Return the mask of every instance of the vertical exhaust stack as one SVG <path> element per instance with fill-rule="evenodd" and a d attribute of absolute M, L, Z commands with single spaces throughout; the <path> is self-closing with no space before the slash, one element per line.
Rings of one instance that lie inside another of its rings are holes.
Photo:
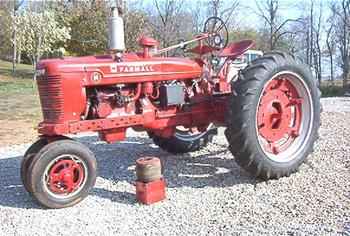
<path fill-rule="evenodd" d="M 121 16 L 121 10 L 116 7 L 112 7 L 111 10 L 110 16 L 108 22 L 108 28 L 109 36 L 108 34 L 109 40 L 109 50 L 110 52 L 119 54 L 125 50 L 124 31 L 124 25 L 123 20 Z"/>

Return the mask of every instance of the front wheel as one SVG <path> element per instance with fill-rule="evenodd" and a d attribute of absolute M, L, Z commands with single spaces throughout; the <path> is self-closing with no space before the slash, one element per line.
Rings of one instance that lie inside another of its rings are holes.
<path fill-rule="evenodd" d="M 318 136 L 318 131 L 320 123 L 320 93 L 315 80 L 310 71 L 306 66 L 298 62 L 289 54 L 274 52 L 263 56 L 244 69 L 237 80 L 233 85 L 234 92 L 230 100 L 227 119 L 228 127 L 225 133 L 229 143 L 231 151 L 235 157 L 236 162 L 246 170 L 254 175 L 265 179 L 276 178 L 289 175 L 295 171 L 312 151 L 314 143 Z"/>
<path fill-rule="evenodd" d="M 47 139 L 43 138 L 41 138 L 31 145 L 25 153 L 22 159 L 20 169 L 20 174 L 23 185 L 28 192 L 32 192 L 29 185 L 27 175 L 27 171 L 31 163 L 35 156 L 44 146 L 48 144 L 48 143 Z"/>
<path fill-rule="evenodd" d="M 27 169 L 27 183 L 30 189 L 30 194 L 42 205 L 49 208 L 62 208 L 71 206 L 76 204 L 82 200 L 88 195 L 89 191 L 94 185 L 96 180 L 97 168 L 96 160 L 93 154 L 88 148 L 77 142 L 72 140 L 58 140 L 50 143 L 43 147 L 34 157 Z"/>

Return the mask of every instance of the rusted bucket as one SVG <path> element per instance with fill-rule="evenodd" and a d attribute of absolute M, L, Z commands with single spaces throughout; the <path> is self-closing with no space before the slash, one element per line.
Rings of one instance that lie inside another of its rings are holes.
<path fill-rule="evenodd" d="M 162 175 L 161 167 L 161 163 L 159 158 L 153 157 L 144 157 L 137 160 L 136 163 L 136 197 L 138 201 L 144 204 L 150 204 L 161 201 L 166 198 L 165 193 L 166 184 L 164 179 Z"/>

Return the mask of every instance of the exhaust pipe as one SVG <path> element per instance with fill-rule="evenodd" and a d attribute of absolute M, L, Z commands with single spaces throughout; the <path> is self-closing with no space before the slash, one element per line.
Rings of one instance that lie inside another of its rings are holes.
<path fill-rule="evenodd" d="M 108 30 L 109 36 L 108 34 L 109 41 L 108 39 L 109 45 L 109 51 L 115 53 L 122 52 L 125 50 L 124 31 L 124 25 L 123 20 L 121 16 L 121 10 L 117 7 L 112 7 L 111 9 L 111 13 L 108 22 Z"/>

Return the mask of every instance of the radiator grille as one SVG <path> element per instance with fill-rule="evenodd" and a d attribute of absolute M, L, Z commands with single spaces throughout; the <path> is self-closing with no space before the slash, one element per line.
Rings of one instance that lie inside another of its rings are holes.
<path fill-rule="evenodd" d="M 37 79 L 37 82 L 39 91 L 40 99 L 43 114 L 44 122 L 56 123 L 64 120 L 64 102 L 62 84 L 61 78 L 58 76 L 48 76 L 42 77 Z"/>

